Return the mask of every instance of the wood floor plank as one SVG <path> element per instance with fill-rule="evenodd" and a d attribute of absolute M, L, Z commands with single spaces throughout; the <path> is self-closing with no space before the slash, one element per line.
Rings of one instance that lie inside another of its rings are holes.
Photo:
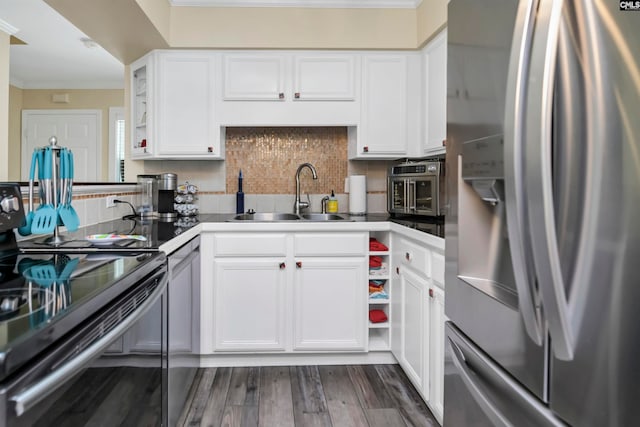
<path fill-rule="evenodd" d="M 189 391 L 187 396 L 185 402 L 182 412 L 177 422 L 177 426 L 182 426 L 186 425 L 187 420 L 190 410 L 192 404 L 198 391 L 199 385 L 204 373 L 206 370 L 206 368 L 199 368 L 196 372 Z"/>
<path fill-rule="evenodd" d="M 370 427 L 407 427 L 399 411 L 395 408 L 384 408 L 380 409 L 364 409 Z"/>
<path fill-rule="evenodd" d="M 329 411 L 333 425 L 341 427 L 364 427 L 369 425 L 364 412 L 360 404 L 356 390 L 349 376 L 348 371 L 346 366 L 320 366 L 318 369 Z"/>
<path fill-rule="evenodd" d="M 348 372 L 357 393 L 361 406 L 366 409 L 387 408 L 391 408 L 395 407 L 395 401 L 392 400 L 374 368 L 368 365 L 356 365 L 347 367 Z"/>
<path fill-rule="evenodd" d="M 225 367 L 217 368 L 215 377 L 211 388 L 211 392 L 208 403 L 203 412 L 201 423 L 201 427 L 218 427 L 221 423 L 223 415 L 233 368 Z"/>
<path fill-rule="evenodd" d="M 390 395 L 397 403 L 396 407 L 400 412 L 405 422 L 409 426 L 424 427 L 436 427 L 439 425 L 414 387 L 411 385 L 409 380 L 399 367 L 398 365 L 377 365 L 373 367 L 378 374 L 381 381 L 387 389 Z"/>
<path fill-rule="evenodd" d="M 322 384 L 317 366 L 299 366 L 290 368 L 291 383 L 293 402 L 294 417 L 296 426 L 331 427 L 332 424 L 322 386 Z"/>
<path fill-rule="evenodd" d="M 226 404 L 236 406 L 257 406 L 259 398 L 260 368 L 258 367 L 236 367 L 233 370 Z"/>
<path fill-rule="evenodd" d="M 218 368 L 206 368 L 203 372 L 196 392 L 186 417 L 185 426 L 199 426 L 201 422 L 204 411 L 209 401 L 211 393 L 211 388 Z"/>
<path fill-rule="evenodd" d="M 292 427 L 295 425 L 294 418 L 290 374 L 289 367 L 261 367 L 260 377 L 259 413 L 258 418 L 260 427 Z"/>
<path fill-rule="evenodd" d="M 221 423 L 221 427 L 258 427 L 258 406 L 227 405 L 224 410 L 224 411 Z"/>

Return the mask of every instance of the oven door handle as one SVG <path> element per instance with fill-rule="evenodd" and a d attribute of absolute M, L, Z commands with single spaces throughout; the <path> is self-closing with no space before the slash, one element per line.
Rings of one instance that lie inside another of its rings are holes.
<path fill-rule="evenodd" d="M 163 269 L 152 276 L 147 281 L 159 280 L 160 284 L 142 304 L 125 319 L 106 334 L 68 362 L 30 387 L 12 396 L 9 400 L 14 402 L 16 415 L 20 416 L 33 407 L 65 383 L 70 378 L 80 371 L 96 357 L 112 344 L 114 340 L 123 334 L 134 324 L 144 316 L 166 290 L 167 284 L 167 271 Z"/>
<path fill-rule="evenodd" d="M 416 181 L 412 180 L 407 180 L 408 198 L 407 197 L 408 207 L 409 211 L 413 213 L 414 212 L 416 211 Z"/>

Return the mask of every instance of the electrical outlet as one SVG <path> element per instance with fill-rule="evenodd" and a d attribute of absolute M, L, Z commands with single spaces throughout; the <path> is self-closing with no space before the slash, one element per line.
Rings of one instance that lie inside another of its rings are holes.
<path fill-rule="evenodd" d="M 106 199 L 106 208 L 112 208 L 116 206 L 115 202 L 116 196 L 108 196 Z"/>

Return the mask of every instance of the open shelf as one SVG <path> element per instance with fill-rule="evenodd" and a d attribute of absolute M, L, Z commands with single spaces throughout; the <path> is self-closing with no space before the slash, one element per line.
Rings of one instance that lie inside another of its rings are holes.
<path fill-rule="evenodd" d="M 371 329 L 369 332 L 369 351 L 387 351 L 390 349 L 389 340 L 389 330 L 381 329 Z"/>

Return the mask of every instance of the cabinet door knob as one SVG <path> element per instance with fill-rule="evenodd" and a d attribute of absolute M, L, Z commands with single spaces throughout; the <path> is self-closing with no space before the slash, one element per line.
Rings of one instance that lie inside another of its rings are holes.
<path fill-rule="evenodd" d="M 400 274 L 399 269 L 399 267 L 396 267 L 396 274 Z"/>
<path fill-rule="evenodd" d="M 286 268 L 286 264 L 283 262 L 282 261 L 279 265 L 279 267 L 281 270 Z"/>
<path fill-rule="evenodd" d="M 295 92 L 294 94 L 294 98 L 296 99 L 300 99 L 300 92 Z"/>
<path fill-rule="evenodd" d="M 282 92 L 281 91 L 278 95 L 279 99 L 284 99 L 285 97 L 284 93 Z"/>
<path fill-rule="evenodd" d="M 430 288 L 429 291 L 429 297 L 432 298 L 434 297 L 434 292 L 432 288 Z"/>
<path fill-rule="evenodd" d="M 214 147 L 210 146 L 208 147 L 207 148 L 207 152 L 209 153 L 213 153 L 213 148 Z"/>
<path fill-rule="evenodd" d="M 443 139 L 442 142 L 442 146 L 446 146 L 446 139 Z"/>
<path fill-rule="evenodd" d="M 296 268 L 300 269 L 301 267 L 302 269 L 302 262 L 298 261 L 296 263 Z"/>
<path fill-rule="evenodd" d="M 364 146 L 363 149 L 363 150 L 366 154 L 367 152 L 368 154 L 369 148 L 368 146 Z"/>
<path fill-rule="evenodd" d="M 411 261 L 411 254 L 408 252 L 405 253 L 405 258 L 407 261 Z"/>

